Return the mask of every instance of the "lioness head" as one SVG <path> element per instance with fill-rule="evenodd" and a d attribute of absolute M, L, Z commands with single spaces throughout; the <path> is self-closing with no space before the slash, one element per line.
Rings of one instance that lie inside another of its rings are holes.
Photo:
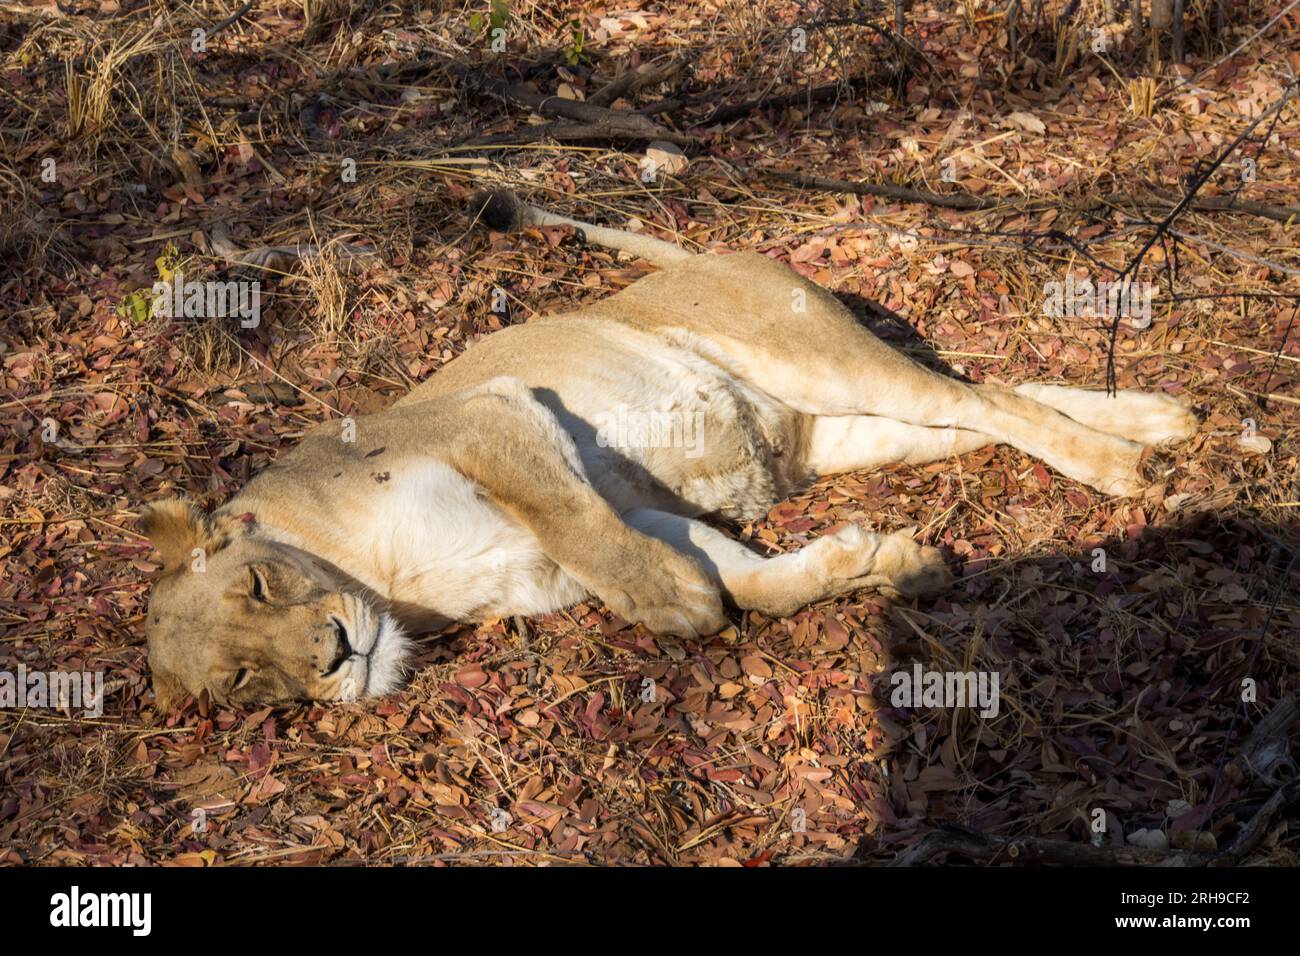
<path fill-rule="evenodd" d="M 396 622 L 353 583 L 350 587 L 337 572 L 300 550 L 260 535 L 254 522 L 232 517 L 210 517 L 187 500 L 168 500 L 146 508 L 140 526 L 163 558 L 163 571 L 154 588 L 145 626 L 158 706 L 168 709 L 187 693 L 207 691 L 215 701 L 235 705 L 293 700 L 339 700 L 386 694 L 399 686 L 408 644 Z"/>

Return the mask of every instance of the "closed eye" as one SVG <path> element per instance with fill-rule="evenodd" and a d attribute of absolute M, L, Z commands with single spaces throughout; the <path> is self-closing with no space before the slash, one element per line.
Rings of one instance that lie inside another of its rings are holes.
<path fill-rule="evenodd" d="M 265 577 L 255 568 L 250 568 L 250 593 L 252 598 L 261 603 L 267 603 L 269 599 L 269 591 Z"/>
<path fill-rule="evenodd" d="M 241 688 L 247 684 L 251 679 L 253 675 L 253 671 L 249 668 L 240 668 L 235 674 L 230 686 L 230 691 L 232 692 Z"/>

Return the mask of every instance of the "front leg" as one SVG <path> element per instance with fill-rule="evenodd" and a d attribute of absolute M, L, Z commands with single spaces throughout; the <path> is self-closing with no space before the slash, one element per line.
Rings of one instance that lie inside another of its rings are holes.
<path fill-rule="evenodd" d="M 571 437 L 521 381 L 503 377 L 440 401 L 433 423 L 433 454 L 484 489 L 492 502 L 530 530 L 546 555 L 619 616 L 659 633 L 689 636 L 713 633 L 725 626 L 720 591 L 695 561 L 666 544 L 629 527 L 589 483 Z M 420 405 L 406 406 L 407 413 L 419 414 Z"/>
<path fill-rule="evenodd" d="M 809 604 L 867 588 L 905 597 L 931 596 L 945 587 L 950 579 L 941 555 L 935 548 L 918 545 L 909 529 L 884 536 L 851 524 L 830 535 L 819 537 L 801 550 L 765 558 L 702 522 L 652 509 L 637 509 L 626 515 L 629 523 L 695 557 L 738 608 L 756 610 L 775 617 L 787 617 Z"/>

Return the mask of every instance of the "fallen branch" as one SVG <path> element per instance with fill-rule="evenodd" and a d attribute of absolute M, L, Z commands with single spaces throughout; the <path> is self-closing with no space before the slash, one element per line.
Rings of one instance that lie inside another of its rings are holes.
<path fill-rule="evenodd" d="M 602 106 L 540 93 L 521 85 L 512 85 L 480 73 L 471 73 L 461 70 L 462 75 L 472 84 L 491 94 L 523 106 L 543 116 L 573 121 L 577 125 L 565 132 L 571 137 L 620 139 L 625 140 L 667 141 L 679 145 L 694 144 L 693 138 L 666 128 L 637 113 L 612 110 Z M 524 129 L 521 134 L 534 137 L 538 135 Z"/>
<path fill-rule="evenodd" d="M 328 253 L 336 256 L 340 267 L 346 272 L 353 272 L 363 267 L 367 261 L 378 256 L 378 250 L 342 242 L 335 242 L 325 246 L 304 243 L 278 246 L 263 246 L 249 250 L 243 250 L 232 240 L 228 225 L 224 222 L 217 222 L 212 228 L 209 243 L 211 250 L 237 266 L 266 271 L 282 272 L 295 262 L 320 258 Z"/>
<path fill-rule="evenodd" d="M 604 107 L 622 97 L 633 94 L 644 87 L 664 83 L 675 75 L 683 65 L 682 61 L 674 58 L 660 67 L 641 70 L 628 69 L 621 75 L 588 97 L 586 103 L 592 106 Z"/>
<path fill-rule="evenodd" d="M 1300 777 L 1296 777 L 1276 791 L 1254 816 L 1246 823 L 1226 849 L 1209 854 L 1208 865 L 1235 865 L 1260 843 L 1269 831 L 1276 817 L 1300 797 Z"/>
<path fill-rule="evenodd" d="M 1300 221 L 1300 207 L 1277 206 L 1236 198 L 1232 196 L 1213 196 L 1211 197 L 1198 197 L 1191 205 L 1191 209 L 1199 211 L 1214 211 L 1241 212 L 1286 224 Z M 1167 208 L 1177 205 L 1178 200 L 1158 196 L 1151 200 L 1144 200 L 1129 196 L 1119 196 L 1103 200 L 1107 204 L 1136 206 L 1148 208 L 1160 204 Z"/>
<path fill-rule="evenodd" d="M 721 107 L 692 125 L 709 126 L 729 122 L 761 110 L 775 108 L 780 109 L 812 103 L 817 103 L 833 100 L 844 94 L 846 87 L 851 90 L 863 89 L 885 81 L 894 80 L 903 75 L 904 71 L 891 71 L 885 74 L 855 77 L 844 83 L 832 83 L 789 93 L 771 94 L 744 101 L 740 103 Z"/>
<path fill-rule="evenodd" d="M 1300 776 L 1276 791 L 1241 829 L 1227 847 L 1214 851 L 1153 850 L 1127 846 L 1109 847 L 1032 837 L 1008 837 L 982 833 L 966 827 L 946 825 L 928 834 L 913 846 L 899 853 L 889 866 L 911 866 L 925 863 L 943 854 L 955 853 L 980 864 L 1007 862 L 1077 866 L 1234 866 L 1261 843 L 1277 817 L 1300 798 Z"/>
<path fill-rule="evenodd" d="M 906 202 L 922 203 L 938 207 L 962 210 L 987 210 L 1007 206 L 1009 200 L 975 196 L 961 192 L 946 194 L 888 184 L 861 183 L 827 178 L 802 173 L 760 169 L 759 173 L 764 176 L 804 187 L 880 197 Z"/>
<path fill-rule="evenodd" d="M 1276 784 L 1275 774 L 1279 766 L 1290 765 L 1291 729 L 1300 717 L 1300 709 L 1294 695 L 1283 699 L 1260 720 L 1243 743 L 1240 751 L 1235 759 L 1250 776 L 1269 784 Z"/>
<path fill-rule="evenodd" d="M 938 193 L 927 190 L 884 184 L 863 183 L 820 177 L 802 173 L 773 170 L 758 170 L 763 175 L 804 187 L 880 197 L 966 211 L 986 210 L 1010 206 L 1013 198 L 983 197 L 964 192 Z M 1300 208 L 1270 205 L 1224 196 L 1197 198 L 1190 207 L 1202 211 L 1242 212 L 1286 223 L 1293 221 L 1300 222 Z M 1177 206 L 1179 201 L 1157 196 L 1154 200 L 1125 195 L 1100 198 L 1088 208 L 1093 209 L 1109 206 L 1148 208 L 1159 206 Z M 1014 207 L 1019 213 L 1050 207 L 1048 200 L 1036 200 L 1025 206 Z"/>
<path fill-rule="evenodd" d="M 645 135 L 629 135 L 626 130 L 605 125 L 556 121 L 548 123 L 538 124 L 503 133 L 477 136 L 457 145 L 491 148 L 520 145 L 551 139 L 557 142 L 576 142 L 618 140 L 645 140 Z"/>
<path fill-rule="evenodd" d="M 232 14 L 208 29 L 207 34 L 209 39 L 215 36 L 232 25 L 243 17 L 250 11 L 254 4 L 255 0 L 248 0 Z"/>

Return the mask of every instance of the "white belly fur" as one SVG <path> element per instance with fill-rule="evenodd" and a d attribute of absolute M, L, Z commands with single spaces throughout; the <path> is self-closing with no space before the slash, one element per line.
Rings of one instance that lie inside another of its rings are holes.
<path fill-rule="evenodd" d="M 393 468 L 386 493 L 375 497 L 373 506 L 359 505 L 338 518 L 342 527 L 335 538 L 358 543 L 369 550 L 366 561 L 342 561 L 339 565 L 360 564 L 376 569 L 375 579 L 365 583 L 394 601 L 435 609 L 441 615 L 454 620 L 482 620 L 512 614 L 538 614 L 561 608 L 584 598 L 587 591 L 544 555 L 532 533 L 506 516 L 478 494 L 476 486 L 451 468 L 433 459 L 424 459 Z"/>

